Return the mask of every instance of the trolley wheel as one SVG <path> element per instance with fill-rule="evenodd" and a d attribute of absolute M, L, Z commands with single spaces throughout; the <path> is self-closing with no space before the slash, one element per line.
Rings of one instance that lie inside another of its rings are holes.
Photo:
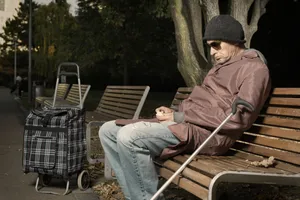
<path fill-rule="evenodd" d="M 77 184 L 80 190 L 85 190 L 89 188 L 90 182 L 90 176 L 87 170 L 83 170 L 78 176 L 77 180 Z"/>
<path fill-rule="evenodd" d="M 39 174 L 39 176 L 40 182 L 42 186 L 48 186 L 50 183 L 52 179 L 52 176 L 51 175 L 43 174 Z"/>

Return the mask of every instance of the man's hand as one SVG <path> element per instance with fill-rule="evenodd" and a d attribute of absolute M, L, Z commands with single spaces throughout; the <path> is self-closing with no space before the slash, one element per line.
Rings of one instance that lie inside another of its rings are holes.
<path fill-rule="evenodd" d="M 174 112 L 172 109 L 162 106 L 160 107 L 155 110 L 156 112 L 156 118 L 160 121 L 174 121 L 173 111 Z"/>

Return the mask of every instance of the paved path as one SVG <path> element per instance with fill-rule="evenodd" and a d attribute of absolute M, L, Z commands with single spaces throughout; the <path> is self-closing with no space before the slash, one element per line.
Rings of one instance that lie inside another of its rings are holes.
<path fill-rule="evenodd" d="M 74 188 L 73 192 L 67 195 L 63 196 L 39 193 L 35 191 L 34 187 L 37 174 L 33 173 L 23 174 L 22 169 L 22 154 L 23 126 L 25 117 L 24 113 L 20 108 L 19 104 L 15 101 L 13 96 L 9 94 L 9 89 L 0 86 L 0 200 L 96 200 L 99 198 L 90 189 L 84 192 L 77 189 L 76 180 L 71 183 L 72 187 Z M 58 184 L 49 189 L 58 192 L 64 192 L 64 185 Z M 60 179 L 58 183 L 62 182 Z"/>

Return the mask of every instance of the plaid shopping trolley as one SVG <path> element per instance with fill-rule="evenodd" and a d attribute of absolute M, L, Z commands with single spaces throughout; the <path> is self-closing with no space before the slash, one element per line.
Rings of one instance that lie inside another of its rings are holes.
<path fill-rule="evenodd" d="M 46 191 L 40 191 L 39 185 L 46 186 L 50 183 L 52 177 L 62 177 L 67 183 L 66 189 L 63 195 L 67 194 L 69 191 L 69 181 L 72 175 L 76 174 L 78 175 L 77 179 L 78 187 L 83 190 L 87 189 L 89 186 L 89 175 L 87 171 L 83 170 L 84 162 L 86 159 L 86 137 L 84 124 L 85 118 L 85 112 L 81 105 L 81 107 L 54 107 L 31 110 L 25 121 L 23 149 L 23 171 L 26 173 L 33 172 L 38 173 L 35 189 L 39 192 L 57 194 L 56 192 Z"/>

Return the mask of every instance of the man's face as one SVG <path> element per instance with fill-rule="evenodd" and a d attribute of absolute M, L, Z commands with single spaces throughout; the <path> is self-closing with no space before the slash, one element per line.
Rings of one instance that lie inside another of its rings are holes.
<path fill-rule="evenodd" d="M 230 60 L 234 55 L 235 57 L 237 50 L 238 52 L 238 48 L 236 45 L 232 44 L 223 41 L 211 40 L 210 40 L 206 42 L 210 47 L 210 54 L 212 57 L 216 65 L 217 64 L 223 64 Z"/>

